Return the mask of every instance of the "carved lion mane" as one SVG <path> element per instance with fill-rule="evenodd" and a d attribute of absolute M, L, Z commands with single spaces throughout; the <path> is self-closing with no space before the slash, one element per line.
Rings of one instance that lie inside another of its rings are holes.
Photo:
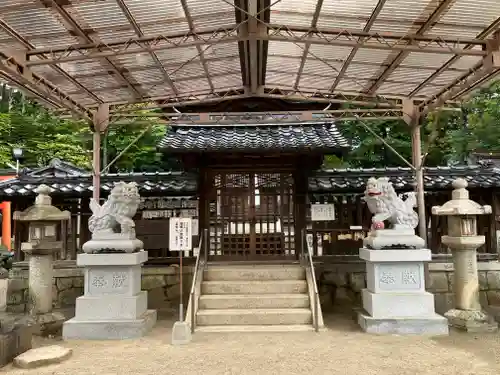
<path fill-rule="evenodd" d="M 134 223 L 132 219 L 138 209 L 140 202 L 140 197 L 136 182 L 125 183 L 121 181 L 114 184 L 107 201 L 102 206 L 92 198 L 90 202 L 90 207 L 93 214 L 89 220 L 89 230 L 93 233 L 105 231 L 112 231 L 119 224 L 122 233 L 127 233 L 134 229 Z"/>

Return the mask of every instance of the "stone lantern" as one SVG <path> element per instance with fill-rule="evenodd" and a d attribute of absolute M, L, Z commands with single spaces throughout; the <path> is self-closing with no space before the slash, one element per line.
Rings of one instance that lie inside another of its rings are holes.
<path fill-rule="evenodd" d="M 53 254 L 61 250 L 62 246 L 61 241 L 57 241 L 57 226 L 61 221 L 70 219 L 71 215 L 70 211 L 62 211 L 51 204 L 50 189 L 47 185 L 41 185 L 34 191 L 38 194 L 34 205 L 21 212 L 17 211 L 12 215 L 14 220 L 28 223 L 29 227 L 29 236 L 28 241 L 21 244 L 21 250 L 29 256 L 29 286 L 30 312 L 38 321 L 44 325 L 65 319 L 62 315 L 52 313 L 53 256 Z"/>
<path fill-rule="evenodd" d="M 432 215 L 447 215 L 448 225 L 448 235 L 442 236 L 442 243 L 448 246 L 452 252 L 454 268 L 454 308 L 445 313 L 450 325 L 471 332 L 493 331 L 498 329 L 497 323 L 482 310 L 479 297 L 479 285 L 476 253 L 478 248 L 485 243 L 485 236 L 477 235 L 477 215 L 492 214 L 491 206 L 487 205 L 482 206 L 469 199 L 469 193 L 467 189 L 467 181 L 459 177 L 453 183 L 452 199 L 441 206 L 432 206 Z"/>

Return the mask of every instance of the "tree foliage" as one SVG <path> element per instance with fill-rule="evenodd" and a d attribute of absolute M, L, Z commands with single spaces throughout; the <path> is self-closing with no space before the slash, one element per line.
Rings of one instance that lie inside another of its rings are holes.
<path fill-rule="evenodd" d="M 1 86 L 0 94 L 0 168 L 14 163 L 12 149 L 19 146 L 24 150 L 23 166 L 33 167 L 46 165 L 52 158 L 59 158 L 82 167 L 90 168 L 92 153 L 92 134 L 86 122 L 69 119 L 62 119 L 27 98 L 21 93 L 6 86 Z M 500 153 L 500 81 L 478 93 L 462 105 L 462 111 L 443 111 L 429 115 L 422 126 L 422 139 L 427 166 L 434 166 L 465 162 L 472 151 L 479 150 Z M 156 146 L 165 132 L 165 126 L 152 117 L 145 116 L 125 124 L 111 124 L 102 137 L 102 153 L 103 167 L 120 155 L 108 172 L 155 171 L 180 168 L 179 164 L 169 157 L 157 152 Z M 332 168 L 357 167 L 365 168 L 407 165 L 379 139 L 358 122 L 350 121 L 337 124 L 346 138 L 352 141 L 354 147 L 342 158 L 331 155 L 326 155 L 324 167 Z M 411 161 L 411 136 L 409 127 L 402 121 L 393 120 L 367 122 L 371 130 L 380 136 L 406 160 Z"/>
<path fill-rule="evenodd" d="M 81 167 L 90 168 L 92 155 L 92 134 L 87 123 L 70 119 L 61 119 L 36 103 L 28 99 L 20 92 L 3 86 L 1 91 L 0 110 L 0 165 L 5 166 L 13 163 L 12 149 L 16 147 L 22 148 L 24 155 L 21 165 L 31 167 L 47 165 L 54 158 L 58 158 L 72 163 Z M 163 163 L 161 155 L 157 153 L 156 146 L 165 131 L 165 125 L 160 124 L 152 118 L 141 119 L 140 125 L 134 122 L 124 125 L 110 125 L 106 133 L 102 137 L 102 155 L 103 165 L 111 161 L 130 144 L 134 142 L 126 151 L 109 169 L 110 172 L 141 170 L 159 170 L 169 163 Z"/>

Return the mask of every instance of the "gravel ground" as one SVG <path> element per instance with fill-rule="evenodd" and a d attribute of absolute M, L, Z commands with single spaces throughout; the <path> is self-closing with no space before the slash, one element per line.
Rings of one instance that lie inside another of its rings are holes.
<path fill-rule="evenodd" d="M 500 370 L 500 335 L 490 334 L 479 336 L 454 332 L 449 337 L 433 338 L 402 336 L 381 336 L 365 334 L 359 331 L 347 314 L 325 314 L 328 331 L 319 333 L 311 332 L 290 333 L 196 334 L 192 343 L 186 346 L 174 347 L 170 345 L 170 330 L 176 313 L 170 312 L 167 317 L 163 316 L 151 334 L 143 339 L 135 340 L 98 342 L 80 341 L 65 342 L 53 339 L 37 339 L 36 346 L 54 344 L 70 347 L 74 350 L 72 358 L 61 364 L 30 370 L 15 369 L 9 366 L 0 371 L 12 375 L 34 374 L 39 375 L 139 375 L 196 374 L 213 375 L 217 374 L 288 375 L 298 374 L 385 375 L 417 375 L 433 374 L 460 375 L 464 374 L 497 375 Z"/>

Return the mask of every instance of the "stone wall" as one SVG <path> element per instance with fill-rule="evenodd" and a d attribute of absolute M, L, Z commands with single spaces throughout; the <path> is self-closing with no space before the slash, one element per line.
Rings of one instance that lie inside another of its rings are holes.
<path fill-rule="evenodd" d="M 179 303 L 180 289 L 180 274 L 178 265 L 170 266 L 143 266 L 142 271 L 142 289 L 148 291 L 148 308 L 158 309 L 175 307 Z M 82 269 L 76 267 L 75 261 L 61 261 L 55 263 L 53 286 L 53 307 L 59 309 L 64 309 L 74 307 L 76 298 L 84 294 L 84 281 Z M 10 272 L 7 296 L 7 311 L 14 312 L 22 312 L 27 311 L 28 291 L 28 266 L 26 262 L 20 262 L 15 264 Z M 192 279 L 192 266 L 185 266 L 183 278 L 184 296 L 187 301 L 190 290 Z"/>
<path fill-rule="evenodd" d="M 366 287 L 365 266 L 360 262 L 335 264 L 318 264 L 316 272 L 322 305 L 325 310 L 334 305 L 360 305 L 360 290 Z M 148 308 L 158 309 L 175 307 L 179 302 L 179 268 L 176 264 L 169 266 L 145 266 L 142 270 L 142 288 L 148 291 Z M 70 308 L 74 306 L 76 298 L 83 294 L 83 275 L 82 270 L 75 266 L 75 262 L 68 261 L 56 262 L 54 271 L 55 275 L 53 285 L 53 304 L 55 308 Z M 453 267 L 452 263 L 434 262 L 429 265 L 430 273 L 430 282 L 427 286 L 427 290 L 435 294 L 436 310 L 441 315 L 453 306 Z M 28 267 L 24 261 L 16 264 L 10 273 L 7 295 L 7 310 L 13 312 L 22 312 L 27 309 L 28 291 Z M 496 261 L 479 262 L 478 266 L 479 270 L 480 296 L 483 306 L 500 306 L 500 263 Z M 184 270 L 184 275 L 183 279 L 185 303 L 189 294 L 192 278 L 193 266 L 186 266 Z"/>
<path fill-rule="evenodd" d="M 317 276 L 319 281 L 319 288 L 322 304 L 326 310 L 334 305 L 361 305 L 361 289 L 366 287 L 365 267 L 363 263 L 354 262 L 341 264 L 323 264 L 318 266 Z M 426 289 L 435 295 L 436 311 L 442 315 L 453 306 L 453 294 L 454 275 L 452 263 L 434 262 L 429 264 L 429 282 Z M 485 308 L 489 306 L 500 306 L 500 264 L 497 260 L 487 262 L 479 262 L 478 267 L 479 272 L 480 294 L 481 303 Z"/>

